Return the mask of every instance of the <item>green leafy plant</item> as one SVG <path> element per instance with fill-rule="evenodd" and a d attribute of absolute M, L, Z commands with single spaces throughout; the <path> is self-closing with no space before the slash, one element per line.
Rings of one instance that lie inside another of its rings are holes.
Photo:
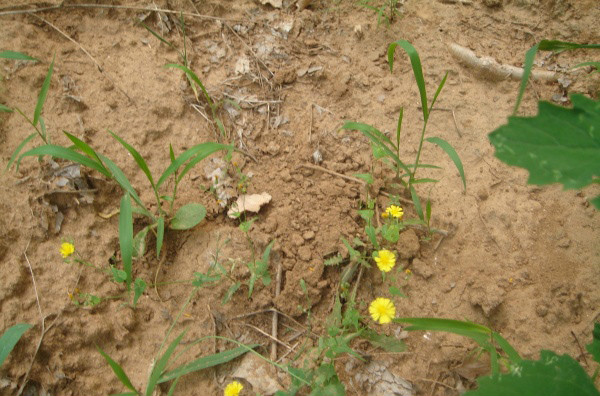
<path fill-rule="evenodd" d="M 173 394 L 180 378 L 185 375 L 228 362 L 256 348 L 259 345 L 245 345 L 238 342 L 224 337 L 212 336 L 203 337 L 186 344 L 186 347 L 174 355 L 175 351 L 180 345 L 187 331 L 182 332 L 165 348 L 167 341 L 179 319 L 193 298 L 201 288 L 215 280 L 209 273 L 204 276 L 198 274 L 194 283 L 194 288 L 173 322 L 167 332 L 158 351 L 147 380 L 144 392 L 138 391 L 120 365 L 97 345 L 97 349 L 109 365 L 118 379 L 130 391 L 120 394 L 130 396 L 153 395 L 157 386 L 163 383 L 171 382 L 168 392 L 169 396 Z M 168 367 L 174 365 L 193 345 L 212 338 L 217 338 L 236 343 L 238 347 L 214 354 L 198 358 L 190 362 L 179 365 L 173 368 Z"/>
<path fill-rule="evenodd" d="M 3 363 L 15 346 L 25 332 L 33 326 L 29 324 L 18 324 L 9 328 L 4 332 L 0 338 L 0 367 Z"/>
<path fill-rule="evenodd" d="M 398 8 L 399 0 L 387 0 L 377 1 L 375 5 L 371 4 L 375 1 L 371 0 L 361 0 L 358 4 L 362 7 L 369 9 L 376 13 L 377 17 L 377 24 L 378 26 L 383 22 L 389 27 L 396 17 L 400 15 Z"/>
<path fill-rule="evenodd" d="M 436 101 L 446 81 L 448 73 L 446 73 L 439 85 L 430 104 L 428 101 L 425 83 L 419 55 L 415 48 L 407 40 L 400 40 L 388 45 L 388 62 L 391 72 L 393 67 L 395 49 L 399 46 L 406 51 L 410 59 L 415 79 L 419 90 L 424 121 L 415 160 L 412 164 L 407 164 L 400 159 L 400 147 L 402 131 L 403 107 L 400 111 L 394 141 L 376 128 L 367 124 L 355 122 L 346 122 L 341 129 L 358 130 L 371 141 L 375 158 L 388 160 L 387 162 L 394 170 L 396 174 L 394 181 L 410 192 L 417 214 L 422 221 L 429 224 L 429 219 L 426 220 L 420 199 L 415 189 L 415 184 L 430 183 L 438 183 L 436 179 L 416 177 L 417 170 L 421 168 L 440 168 L 434 165 L 421 163 L 421 156 L 424 140 L 438 146 L 447 153 L 455 165 L 460 174 L 464 189 L 466 190 L 466 182 L 463 165 L 454 148 L 446 141 L 438 137 L 425 138 L 425 134 L 430 115 Z"/>
<path fill-rule="evenodd" d="M 420 330 L 449 332 L 471 338 L 490 354 L 492 374 L 478 379 L 479 388 L 465 393 L 465 396 L 491 396 L 510 395 L 533 396 L 545 395 L 554 396 L 571 394 L 576 395 L 596 396 L 600 395 L 594 384 L 598 371 L 591 378 L 577 361 L 568 355 L 558 355 L 551 351 L 541 350 L 539 360 L 530 360 L 522 359 L 513 347 L 498 333 L 484 326 L 469 322 L 445 319 L 427 318 L 395 318 L 394 322 L 411 324 L 406 330 L 411 331 Z M 587 349 L 597 363 L 600 363 L 600 323 L 596 323 L 593 332 L 593 342 L 587 345 Z M 504 362 L 505 370 L 501 370 L 498 357 L 497 346 L 505 353 Z"/>
<path fill-rule="evenodd" d="M 524 72 L 513 114 L 506 125 L 501 126 L 489 134 L 490 141 L 496 148 L 496 156 L 507 164 L 522 167 L 529 171 L 529 184 L 543 185 L 554 183 L 561 183 L 565 189 L 579 189 L 589 185 L 600 183 L 600 136 L 597 132 L 600 128 L 600 101 L 587 98 L 577 94 L 570 95 L 573 108 L 563 108 L 544 101 L 538 102 L 538 115 L 534 117 L 520 117 L 516 115 L 526 88 L 537 50 L 560 51 L 583 48 L 592 49 L 600 49 L 600 44 L 578 44 L 552 40 L 543 40 L 528 51 L 525 58 Z M 596 208 L 600 210 L 600 195 L 590 200 Z"/>
<path fill-rule="evenodd" d="M 135 148 L 117 135 L 109 131 L 114 138 L 125 147 L 132 156 L 139 168 L 146 176 L 153 190 L 156 201 L 156 209 L 154 213 L 147 209 L 128 179 L 123 172 L 113 161 L 92 149 L 89 145 L 71 134 L 64 132 L 68 139 L 73 143 L 73 147 L 67 148 L 56 145 L 43 145 L 23 153 L 17 162 L 17 168 L 23 157 L 49 155 L 75 162 L 99 172 L 107 178 L 115 180 L 125 192 L 120 203 L 119 228 L 119 241 L 124 270 L 127 275 L 126 283 L 129 289 L 132 282 L 132 258 L 145 254 L 145 242 L 148 232 L 152 231 L 156 238 L 156 253 L 159 258 L 162 247 L 165 229 L 165 224 L 176 230 L 189 229 L 197 225 L 205 216 L 206 210 L 200 203 L 192 203 L 182 206 L 173 214 L 173 208 L 176 197 L 178 185 L 186 174 L 203 159 L 216 152 L 232 150 L 231 146 L 215 143 L 204 143 L 193 146 L 176 157 L 171 146 L 170 151 L 171 163 L 163 172 L 157 182 L 153 177 L 144 159 Z M 145 227 L 134 236 L 133 231 L 133 213 L 137 213 L 147 217 L 150 221 L 149 225 Z M 160 188 L 172 176 L 173 178 L 173 189 L 171 195 L 160 195 Z M 163 203 L 168 203 L 168 210 L 163 209 Z M 138 206 L 132 207 L 132 200 Z"/>
<path fill-rule="evenodd" d="M 23 53 L 8 50 L 0 51 L 0 59 L 20 60 L 31 61 L 38 61 L 37 59 L 29 56 Z M 0 112 L 11 112 L 13 111 L 10 107 L 0 104 Z"/>

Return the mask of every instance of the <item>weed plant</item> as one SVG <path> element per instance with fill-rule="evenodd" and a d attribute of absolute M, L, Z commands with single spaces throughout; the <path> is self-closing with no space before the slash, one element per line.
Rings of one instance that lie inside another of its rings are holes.
<path fill-rule="evenodd" d="M 400 15 L 398 8 L 399 0 L 361 0 L 358 2 L 359 6 L 372 10 L 377 16 L 377 24 L 378 26 L 383 22 L 389 27 L 396 17 Z"/>

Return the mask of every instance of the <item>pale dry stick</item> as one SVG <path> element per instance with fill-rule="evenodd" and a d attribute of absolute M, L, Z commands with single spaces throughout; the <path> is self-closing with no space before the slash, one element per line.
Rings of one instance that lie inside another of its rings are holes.
<path fill-rule="evenodd" d="M 489 77 L 497 79 L 504 79 L 509 77 L 515 80 L 521 80 L 525 69 L 509 65 L 501 64 L 492 58 L 487 56 L 479 57 L 471 50 L 454 43 L 449 45 L 451 54 L 464 63 L 469 66 L 479 70 Z M 550 71 L 538 70 L 532 70 L 531 76 L 534 80 L 557 81 L 558 77 L 556 73 Z"/>
<path fill-rule="evenodd" d="M 26 13 L 34 13 L 52 11 L 67 8 L 93 8 L 116 9 L 153 12 L 158 12 L 188 16 L 199 18 L 231 22 L 243 22 L 242 20 L 223 18 L 213 16 L 194 13 L 183 11 L 143 7 L 114 5 L 96 4 L 60 4 L 60 5 L 48 7 L 25 10 L 19 10 L 0 12 L 0 16 L 7 15 L 14 15 Z"/>
<path fill-rule="evenodd" d="M 251 328 L 256 331 L 275 342 L 280 344 L 290 350 L 293 348 L 284 342 L 276 338 L 275 338 L 271 335 L 257 327 L 250 324 L 244 323 L 242 324 L 245 326 Z"/>
<path fill-rule="evenodd" d="M 32 16 L 42 21 L 51 27 L 64 37 L 79 47 L 94 63 L 97 67 L 101 74 L 102 74 L 125 96 L 132 104 L 136 105 L 135 101 L 121 88 L 116 84 L 100 64 L 81 44 L 72 38 L 53 24 L 47 20 L 35 14 L 31 13 L 31 17 Z"/>
<path fill-rule="evenodd" d="M 162 303 L 164 303 L 164 301 L 161 297 L 158 291 L 157 284 L 158 277 L 160 270 L 162 266 L 166 260 L 166 249 L 163 249 L 163 253 L 161 258 L 158 264 L 154 279 L 154 288 L 157 296 Z"/>
<path fill-rule="evenodd" d="M 341 178 L 346 180 L 351 181 L 362 184 L 366 184 L 366 182 L 360 179 L 345 175 L 325 168 L 317 165 L 307 164 L 302 164 L 298 166 L 301 167 L 321 171 Z M 415 204 L 411 200 L 401 197 L 397 197 L 399 201 L 403 202 L 407 204 Z M 381 194 L 388 197 L 391 195 L 384 191 L 380 191 Z"/>
<path fill-rule="evenodd" d="M 227 26 L 231 32 L 235 35 L 250 52 L 257 62 L 261 63 L 266 70 L 268 71 L 272 78 L 274 74 L 268 67 L 256 54 L 250 46 L 239 36 L 237 32 L 227 24 L 225 22 L 225 26 Z M 267 79 L 267 83 L 268 81 L 270 86 L 271 85 L 270 83 Z"/>
<path fill-rule="evenodd" d="M 17 396 L 21 395 L 28 381 L 28 377 L 35 361 L 35 358 L 41 346 L 44 337 L 49 330 L 54 326 L 61 315 L 62 311 L 58 314 L 56 316 L 52 323 L 46 329 L 45 322 L 47 316 L 43 315 L 37 289 L 37 285 L 31 263 L 26 253 L 30 243 L 29 241 L 23 253 L 28 265 L 31 274 L 36 300 L 41 322 L 41 332 L 39 340 L 33 355 L 29 366 L 26 372 L 22 383 L 17 393 Z M 49 316 L 53 314 L 47 315 Z"/>
<path fill-rule="evenodd" d="M 282 266 L 280 262 L 277 267 L 276 282 L 276 286 L 275 295 L 276 297 L 280 295 L 281 291 L 282 271 Z M 275 340 L 278 336 L 278 312 L 273 310 L 272 315 L 272 335 Z M 277 344 L 273 341 L 271 345 L 271 355 L 270 357 L 272 361 L 277 360 Z"/>
<path fill-rule="evenodd" d="M 259 314 L 271 312 L 276 311 L 280 315 L 286 318 L 306 331 L 309 331 L 311 335 L 318 338 L 319 336 L 313 332 L 309 330 L 309 328 L 299 322 L 290 316 L 274 308 L 269 308 L 261 310 L 252 312 L 245 314 L 241 314 L 228 319 L 231 320 L 235 320 L 240 319 Z"/>
<path fill-rule="evenodd" d="M 276 361 L 276 363 L 279 363 L 284 359 L 296 349 L 300 343 L 300 341 L 299 341 L 295 344 Z"/>

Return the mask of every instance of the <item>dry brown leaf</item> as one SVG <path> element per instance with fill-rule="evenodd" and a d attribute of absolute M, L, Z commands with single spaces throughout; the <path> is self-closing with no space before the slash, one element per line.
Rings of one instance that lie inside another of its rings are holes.
<path fill-rule="evenodd" d="M 270 194 L 264 192 L 260 194 L 240 195 L 237 200 L 231 207 L 228 211 L 228 216 L 231 218 L 236 218 L 235 213 L 249 212 L 258 213 L 261 207 L 266 204 L 270 202 L 272 198 Z"/>

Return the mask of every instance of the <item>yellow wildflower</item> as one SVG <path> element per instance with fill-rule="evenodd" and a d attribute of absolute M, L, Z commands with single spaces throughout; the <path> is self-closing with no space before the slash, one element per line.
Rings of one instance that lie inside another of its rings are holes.
<path fill-rule="evenodd" d="M 75 250 L 75 248 L 73 244 L 67 242 L 63 242 L 65 243 L 62 243 L 60 248 L 60 252 L 63 258 L 66 258 L 73 254 Z"/>
<path fill-rule="evenodd" d="M 388 272 L 394 267 L 396 262 L 396 258 L 395 254 L 388 250 L 379 250 L 377 255 L 374 259 L 379 269 L 384 272 Z"/>
<path fill-rule="evenodd" d="M 412 273 L 412 271 L 410 269 L 406 269 L 405 272 L 407 275 L 411 275 Z"/>
<path fill-rule="evenodd" d="M 233 381 L 227 385 L 224 391 L 224 396 L 238 396 L 243 388 L 243 385 L 237 381 Z"/>
<path fill-rule="evenodd" d="M 384 214 L 387 215 L 383 217 L 393 217 L 399 220 L 401 220 L 403 216 L 403 208 L 399 206 L 394 205 L 390 205 L 386 210 Z"/>
<path fill-rule="evenodd" d="M 370 304 L 369 308 L 369 312 L 373 320 L 381 324 L 385 324 L 390 323 L 395 316 L 395 307 L 393 303 L 390 299 L 380 297 L 376 299 Z"/>

